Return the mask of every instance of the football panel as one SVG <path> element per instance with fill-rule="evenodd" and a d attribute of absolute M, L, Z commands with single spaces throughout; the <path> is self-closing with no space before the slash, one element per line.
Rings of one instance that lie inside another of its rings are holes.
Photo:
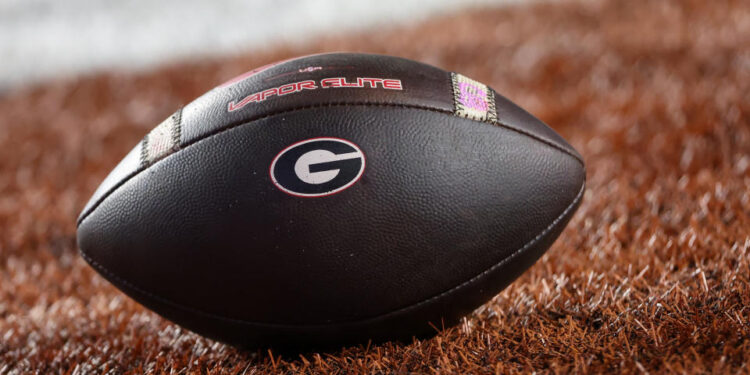
<path fill-rule="evenodd" d="M 380 103 L 388 105 L 401 105 L 447 111 L 454 111 L 454 102 L 450 73 L 432 66 L 404 58 L 371 54 L 351 53 L 332 53 L 307 56 L 279 63 L 235 83 L 219 86 L 197 99 L 182 111 L 181 144 L 191 143 L 234 124 L 239 124 L 268 115 L 300 108 L 345 103 Z"/>
<path fill-rule="evenodd" d="M 382 316 L 357 322 L 307 325 L 264 324 L 233 319 L 179 305 L 138 288 L 107 270 L 94 260 L 83 254 L 84 258 L 107 279 L 131 297 L 162 316 L 195 332 L 208 337 L 251 349 L 270 347 L 283 350 L 319 350 L 347 345 L 394 340 L 409 341 L 414 337 L 430 337 L 445 327 L 450 327 L 507 286 L 544 254 L 566 226 L 581 201 L 583 194 L 582 189 L 576 199 L 548 229 L 516 255 L 506 259 L 461 285 L 414 305 L 405 307 Z"/>

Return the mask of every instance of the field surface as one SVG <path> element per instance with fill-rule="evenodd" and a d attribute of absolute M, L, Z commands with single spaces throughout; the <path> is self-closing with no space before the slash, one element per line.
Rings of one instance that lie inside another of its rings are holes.
<path fill-rule="evenodd" d="M 178 64 L 143 73 L 105 73 L 14 90 L 0 97 L 0 374 L 53 373 L 199 373 L 222 374 L 329 373 L 341 374 L 392 373 L 643 373 L 749 373 L 750 353 L 750 1 L 640 1 L 624 0 L 515 5 L 496 9 L 467 11 L 392 30 L 322 38 L 304 46 L 258 51 L 234 58 Z M 178 108 L 224 80 L 257 66 L 296 55 L 339 50 L 375 52 L 413 58 L 484 81 L 546 122 L 570 141 L 586 158 L 588 186 L 582 206 L 558 241 L 542 259 L 511 286 L 456 327 L 445 330 L 430 340 L 346 348 L 328 353 L 287 354 L 243 351 L 197 336 L 161 318 L 126 297 L 96 274 L 76 253 L 75 218 L 99 182 L 145 133 Z"/>

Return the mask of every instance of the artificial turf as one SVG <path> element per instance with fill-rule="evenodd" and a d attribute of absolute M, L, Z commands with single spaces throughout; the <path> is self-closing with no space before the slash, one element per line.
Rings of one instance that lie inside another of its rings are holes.
<path fill-rule="evenodd" d="M 142 73 L 103 73 L 19 89 L 0 95 L 0 374 L 49 373 L 207 373 L 226 374 L 317 373 L 398 373 L 623 372 L 750 373 L 750 153 L 750 1 L 642 1 L 624 0 L 519 4 L 502 8 L 466 11 L 399 28 L 324 38 L 223 59 L 178 64 Z M 234 75 L 269 62 L 303 54 L 339 50 L 375 52 L 408 57 L 461 73 L 489 84 L 554 127 L 583 154 L 587 164 L 588 185 L 582 206 L 558 241 L 542 259 L 511 286 L 460 324 L 428 340 L 347 348 L 323 353 L 282 354 L 264 351 L 244 351 L 194 335 L 144 309 L 98 276 L 76 253 L 75 218 L 102 178 L 151 127 L 197 96 Z"/>

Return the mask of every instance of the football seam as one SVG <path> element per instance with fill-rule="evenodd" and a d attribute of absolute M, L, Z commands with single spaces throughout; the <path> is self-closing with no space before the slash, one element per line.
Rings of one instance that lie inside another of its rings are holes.
<path fill-rule="evenodd" d="M 185 149 L 197 143 L 237 127 L 249 124 L 269 117 L 300 110 L 318 108 L 344 106 L 371 106 L 396 107 L 425 110 L 449 115 L 459 118 L 464 118 L 466 117 L 457 116 L 453 111 L 427 106 L 412 105 L 399 103 L 377 102 L 331 102 L 295 107 L 283 110 L 277 111 L 231 123 L 207 133 L 178 147 L 180 151 Z M 560 151 L 572 157 L 577 161 L 585 168 L 585 164 L 577 154 L 551 141 L 519 128 L 503 123 L 498 120 L 488 120 L 484 121 L 470 118 L 465 119 L 472 121 L 484 123 L 504 128 L 519 133 Z M 168 153 L 148 164 L 140 166 L 134 171 L 124 177 L 102 195 L 77 221 L 77 226 L 80 226 L 87 217 L 110 195 L 116 190 L 132 178 L 167 157 L 175 153 Z"/>
<path fill-rule="evenodd" d="M 345 321 L 329 324 L 309 323 L 285 324 L 249 321 L 235 318 L 221 316 L 192 307 L 180 304 L 145 290 L 119 277 L 86 254 L 83 249 L 78 248 L 81 256 L 97 270 L 129 288 L 175 309 L 184 311 L 222 321 L 244 325 L 259 326 L 265 328 L 285 328 L 290 329 L 339 326 L 343 327 L 360 325 L 375 321 L 386 319 L 401 314 L 406 313 L 461 289 L 509 262 L 521 254 L 543 237 L 575 208 L 582 199 L 585 191 L 586 180 L 584 175 L 584 180 L 578 193 L 571 203 L 543 230 L 536 236 L 507 257 L 471 278 L 457 285 L 426 299 L 404 307 L 372 317 L 351 321 Z"/>

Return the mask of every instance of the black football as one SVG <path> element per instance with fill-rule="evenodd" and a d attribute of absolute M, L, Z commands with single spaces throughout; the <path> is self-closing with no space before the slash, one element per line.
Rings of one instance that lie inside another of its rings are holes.
<path fill-rule="evenodd" d="M 103 276 L 134 299 L 172 321 L 208 337 L 248 347 L 319 347 L 425 336 L 454 323 L 498 293 L 534 263 L 557 238 L 583 197 L 585 174 L 582 157 L 548 126 L 488 87 L 465 76 L 402 58 L 366 54 L 336 53 L 309 56 L 265 66 L 219 86 L 173 114 L 148 134 L 118 165 L 96 191 L 78 218 L 78 243 L 83 257 Z"/>

